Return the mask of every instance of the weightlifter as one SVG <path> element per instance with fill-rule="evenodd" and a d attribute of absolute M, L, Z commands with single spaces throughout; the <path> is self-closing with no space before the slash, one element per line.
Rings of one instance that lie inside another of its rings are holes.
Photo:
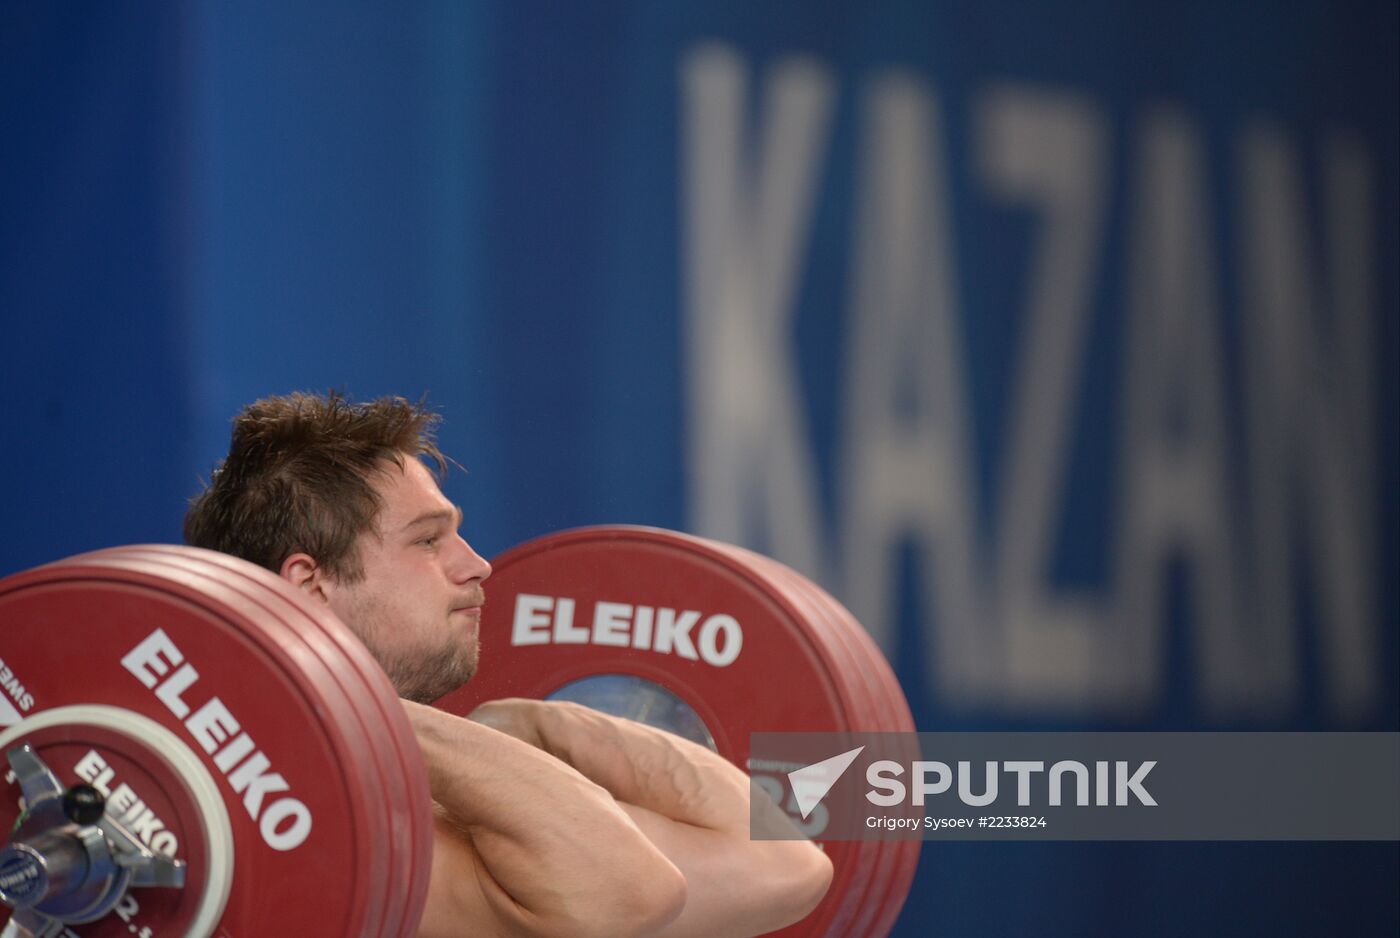
<path fill-rule="evenodd" d="M 427 764 L 436 816 L 432 878 L 420 936 L 750 936 L 774 930 L 803 918 L 820 900 L 832 879 L 831 863 L 818 848 L 803 840 L 750 840 L 749 779 L 726 760 L 677 736 L 567 703 L 518 700 L 491 701 L 465 720 L 425 705 L 470 679 L 477 666 L 479 625 L 491 568 L 458 533 L 462 514 L 440 491 L 437 480 L 448 466 L 434 439 L 437 415 L 397 397 L 354 404 L 339 396 L 293 395 L 256 401 L 235 418 L 229 454 L 185 517 L 187 542 L 238 556 L 273 570 L 335 612 L 374 654 L 403 699 Z M 767 801 L 772 824 L 788 823 Z"/>

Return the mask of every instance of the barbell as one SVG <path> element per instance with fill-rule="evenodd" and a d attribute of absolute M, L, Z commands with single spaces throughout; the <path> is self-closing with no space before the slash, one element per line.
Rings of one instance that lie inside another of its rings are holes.
<path fill-rule="evenodd" d="M 267 570 L 224 554 L 176 545 L 138 545 L 79 555 L 0 580 L 0 751 L 9 769 L 0 798 L 0 826 L 12 832 L 0 855 L 0 899 L 13 910 L 12 923 L 41 936 L 210 936 L 257 934 L 413 936 L 425 902 L 432 858 L 431 807 L 423 759 L 393 688 L 367 650 L 328 609 Z M 660 529 L 612 526 L 568 531 L 532 540 L 495 558 L 481 625 L 481 668 L 474 679 L 436 704 L 463 716 L 485 701 L 508 696 L 571 700 L 687 736 L 748 771 L 833 860 L 833 885 L 817 908 L 783 936 L 884 936 L 900 911 L 918 861 L 918 840 L 823 840 L 822 811 L 800 817 L 783 767 L 750 758 L 750 732 L 913 732 L 909 708 L 888 664 L 855 619 L 822 588 L 775 561 L 728 545 Z"/>

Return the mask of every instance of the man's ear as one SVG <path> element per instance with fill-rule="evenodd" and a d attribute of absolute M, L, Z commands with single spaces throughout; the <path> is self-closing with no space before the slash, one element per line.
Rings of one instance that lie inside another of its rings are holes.
<path fill-rule="evenodd" d="M 308 593 L 323 603 L 329 604 L 329 596 L 327 590 L 327 575 L 311 556 L 305 553 L 294 553 L 284 560 L 279 572 L 282 577 L 296 587 Z"/>

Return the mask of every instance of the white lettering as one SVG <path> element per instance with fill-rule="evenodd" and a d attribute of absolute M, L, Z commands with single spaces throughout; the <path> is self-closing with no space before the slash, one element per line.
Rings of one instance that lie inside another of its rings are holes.
<path fill-rule="evenodd" d="M 1121 426 L 1125 481 L 1120 509 L 1119 589 L 1121 638 L 1116 654 L 1119 698 L 1141 705 L 1157 697 L 1165 676 L 1161 652 L 1171 562 L 1178 557 L 1190 572 L 1201 692 L 1214 710 L 1248 707 L 1257 694 L 1242 677 L 1252 672 L 1262 675 L 1260 642 L 1252 639 L 1238 609 L 1226 444 L 1224 376 L 1218 320 L 1218 289 L 1201 143 L 1197 127 L 1178 112 L 1163 109 L 1149 116 L 1141 133 L 1131 257 L 1131 289 L 1127 312 L 1126 394 Z"/>
<path fill-rule="evenodd" d="M 878 790 L 866 792 L 866 799 L 877 806 L 888 807 L 902 803 L 906 794 L 906 787 L 897 777 L 905 771 L 899 763 L 889 760 L 878 760 L 868 765 L 866 775 L 867 783 Z"/>
<path fill-rule="evenodd" d="M 647 649 L 692 660 L 703 660 L 714 667 L 726 667 L 739 658 L 744 642 L 742 626 L 734 616 L 716 613 L 703 619 L 698 610 L 680 610 L 600 600 L 594 606 L 590 628 L 573 625 L 574 599 L 518 594 L 512 644 L 534 645 L 554 643 L 573 644 L 590 643 L 609 647 Z M 556 611 L 553 620 L 547 612 L 552 609 Z"/>
<path fill-rule="evenodd" d="M 801 248 L 806 243 L 822 159 L 830 133 L 834 87 L 828 72 L 808 58 L 787 58 L 774 65 L 765 81 L 760 121 L 747 114 L 748 74 L 744 61 L 728 46 L 704 45 L 689 56 L 682 67 L 682 151 L 685 193 L 685 316 L 691 464 L 689 499 L 692 523 L 703 533 L 731 543 L 761 543 L 770 553 L 807 575 L 818 575 L 824 564 L 816 482 L 793 357 L 791 331 L 799 281 Z M 746 139 L 748 127 L 757 127 L 757 142 Z"/>
<path fill-rule="evenodd" d="M 1064 595 L 1050 591 L 1047 581 L 1056 538 L 1057 494 L 1064 488 L 1072 410 L 1088 330 L 1091 293 L 1101 257 L 1109 163 L 1109 128 L 1100 108 L 1085 98 L 1008 85 L 988 93 L 980 103 L 976 159 L 990 193 L 1005 203 L 1034 211 L 1039 219 L 1037 245 L 1024 295 L 1029 299 L 1020 357 L 1021 368 L 1012 403 L 996 536 L 996 587 L 1006 666 L 1000 697 L 1008 703 L 1076 705 L 1102 701 L 1117 666 L 1103 643 L 1105 609 L 1086 594 Z"/>
<path fill-rule="evenodd" d="M 951 769 L 946 763 L 935 761 L 916 761 L 913 765 L 913 771 L 918 780 L 914 789 L 913 804 L 917 806 L 924 806 L 926 795 L 936 795 L 947 791 L 951 785 Z M 936 780 L 932 783 L 928 782 L 927 777 L 930 772 L 934 773 Z"/>
<path fill-rule="evenodd" d="M 592 640 L 593 644 L 626 648 L 629 644 L 628 625 L 633 611 L 632 606 L 624 603 L 600 602 L 596 604 L 593 625 Z"/>
<path fill-rule="evenodd" d="M 242 733 L 221 750 L 214 758 L 216 766 L 226 774 L 254 749 L 255 745 L 247 733 Z"/>
<path fill-rule="evenodd" d="M 742 648 L 743 640 L 742 630 L 737 620 L 728 615 L 716 615 L 707 618 L 701 627 L 698 639 L 700 656 L 708 663 L 716 667 L 724 667 L 735 662 Z M 724 646 L 722 651 L 719 647 L 719 637 L 722 633 L 724 637 Z"/>
<path fill-rule="evenodd" d="M 516 596 L 515 612 L 512 627 L 512 645 L 518 646 L 548 644 L 550 640 L 549 633 L 550 618 L 548 614 L 554 602 L 551 597 L 521 593 Z"/>
<path fill-rule="evenodd" d="M 189 713 L 190 707 L 181 699 L 181 695 L 198 680 L 199 674 L 191 664 L 186 663 L 156 688 L 156 695 L 171 711 L 178 718 L 182 719 Z"/>
<path fill-rule="evenodd" d="M 106 762 L 96 750 L 89 750 L 79 761 L 75 767 L 75 774 L 86 782 L 91 783 L 108 767 Z"/>
<path fill-rule="evenodd" d="M 172 666 L 181 664 L 184 660 L 183 656 L 163 630 L 157 629 L 121 659 L 121 664 L 148 688 L 154 688 L 157 682 Z"/>
<path fill-rule="evenodd" d="M 186 726 L 206 753 L 213 754 L 223 741 L 240 730 L 239 725 L 218 697 L 213 697 L 186 721 Z"/>
<path fill-rule="evenodd" d="M 74 767 L 74 773 L 102 793 L 106 801 L 104 811 L 107 817 L 119 820 L 133 835 L 153 850 L 174 857 L 178 850 L 178 838 L 125 781 L 111 788 L 115 771 L 95 748 L 84 754 Z"/>
<path fill-rule="evenodd" d="M 1003 764 L 1004 770 L 1017 775 L 1017 802 L 1019 806 L 1028 806 L 1030 802 L 1030 775 L 1044 770 L 1044 763 L 1040 761 L 1008 761 Z"/>
<path fill-rule="evenodd" d="M 925 667 L 949 698 L 967 700 L 997 681 L 988 673 L 1000 656 L 979 608 L 974 563 L 978 555 L 965 387 L 963 342 L 958 323 L 956 267 L 950 230 L 943 132 L 938 103 L 925 87 L 905 75 L 881 78 L 869 94 L 863 131 L 849 386 L 843 450 L 844 585 L 848 605 L 888 654 L 894 651 L 901 550 L 909 543 L 920 551 L 919 584 L 926 601 L 931 640 L 923 642 Z"/>
<path fill-rule="evenodd" d="M 1088 770 L 1083 764 L 1076 761 L 1064 760 L 1055 763 L 1051 768 L 1049 778 L 1049 803 L 1052 807 L 1061 805 L 1062 778 L 1066 772 L 1073 772 L 1076 781 L 1075 802 L 1077 806 L 1088 806 L 1089 786 Z"/>
<path fill-rule="evenodd" d="M 122 817 L 129 813 L 139 801 L 135 792 L 125 783 L 121 783 L 107 798 L 106 810 L 112 817 Z"/>
<path fill-rule="evenodd" d="M 589 640 L 589 630 L 582 627 L 577 627 L 573 625 L 575 606 L 574 600 L 569 598 L 560 598 L 556 601 L 553 634 L 553 642 L 560 644 L 587 644 Z"/>
<path fill-rule="evenodd" d="M 284 776 L 272 770 L 271 759 L 258 749 L 248 733 L 239 731 L 240 723 L 218 697 L 209 698 L 190 716 L 191 707 L 183 697 L 200 678 L 197 671 L 162 630 L 158 629 L 122 658 L 122 664 L 178 717 L 184 720 L 185 729 L 212 759 L 234 792 L 243 795 L 243 805 L 253 819 L 259 821 L 264 840 L 276 850 L 289 850 L 303 843 L 311 828 L 311 814 L 304 804 L 292 797 L 281 798 L 264 812 L 264 799 L 269 794 L 291 790 Z M 160 837 L 165 825 L 123 784 L 115 794 L 115 804 L 126 807 L 127 823 L 146 844 L 173 849 L 174 837 Z M 111 770 L 94 752 L 80 762 L 80 774 L 94 779 L 110 779 Z M 218 745 L 235 733 L 239 734 L 220 750 Z M 178 665 L 177 669 L 162 681 L 157 680 Z"/>
<path fill-rule="evenodd" d="M 164 829 L 164 825 L 149 807 L 139 800 L 125 816 L 125 823 L 129 830 L 145 844 L 149 845 L 153 836 L 159 831 Z"/>
<path fill-rule="evenodd" d="M 966 804 L 973 806 L 985 806 L 996 800 L 998 789 L 998 774 L 996 762 L 986 762 L 986 785 L 983 795 L 974 795 L 971 791 L 971 776 L 970 763 L 966 761 L 959 761 L 958 766 L 958 790 L 959 798 Z"/>
<path fill-rule="evenodd" d="M 1365 148 L 1350 138 L 1333 138 L 1326 149 L 1324 200 L 1331 291 L 1324 293 L 1307 234 L 1307 209 L 1298 157 L 1278 127 L 1263 122 L 1248 128 L 1241 146 L 1240 180 L 1243 191 L 1245 364 L 1250 454 L 1249 498 L 1260 622 L 1277 624 L 1264 660 L 1284 655 L 1285 675 L 1296 675 L 1295 647 L 1286 644 L 1297 620 L 1296 532 L 1311 535 L 1307 551 L 1323 629 L 1319 646 L 1325 693 L 1335 713 L 1352 718 L 1373 710 L 1378 700 L 1381 662 L 1375 615 L 1375 527 L 1373 334 L 1374 235 L 1372 170 Z M 1319 327 L 1330 318 L 1330 331 Z"/>
<path fill-rule="evenodd" d="M 645 649 L 651 647 L 652 639 L 654 610 L 650 607 L 642 605 L 637 607 L 633 628 L 631 644 L 633 648 Z"/>
<path fill-rule="evenodd" d="M 263 814 L 259 823 L 260 831 L 265 841 L 275 850 L 284 851 L 292 849 L 304 842 L 309 835 L 312 823 L 312 816 L 308 808 L 301 802 L 292 798 L 283 798 L 272 804 Z M 283 831 L 278 829 L 286 821 L 291 821 Z"/>
<path fill-rule="evenodd" d="M 1123 806 L 1128 804 L 1128 796 L 1129 790 L 1136 796 L 1141 804 L 1148 806 L 1158 805 L 1155 799 L 1142 787 L 1141 782 L 1156 764 L 1155 760 L 1141 763 L 1136 771 L 1128 777 L 1128 763 L 1124 761 L 1117 761 L 1116 766 L 1117 772 L 1116 805 Z"/>
<path fill-rule="evenodd" d="M 689 636 L 689 630 L 699 621 L 699 613 L 692 611 L 676 612 L 678 611 L 662 607 L 658 612 L 656 623 L 656 635 L 653 650 L 663 653 L 673 653 L 685 658 L 696 660 L 698 656 Z"/>
<path fill-rule="evenodd" d="M 228 776 L 228 782 L 235 793 L 245 793 L 243 801 L 245 808 L 251 817 L 256 819 L 260 812 L 264 795 L 273 792 L 286 791 L 289 787 L 284 778 L 278 773 L 266 771 L 271 767 L 270 760 L 259 750 Z"/>

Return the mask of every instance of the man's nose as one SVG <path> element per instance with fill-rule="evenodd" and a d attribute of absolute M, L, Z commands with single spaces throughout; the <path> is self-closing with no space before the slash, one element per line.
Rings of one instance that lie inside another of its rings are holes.
<path fill-rule="evenodd" d="M 492 569 L 489 563 L 476 552 L 466 540 L 459 535 L 454 535 L 458 545 L 457 556 L 453 558 L 453 564 L 449 571 L 454 581 L 464 583 L 473 580 L 485 580 L 491 575 Z"/>

